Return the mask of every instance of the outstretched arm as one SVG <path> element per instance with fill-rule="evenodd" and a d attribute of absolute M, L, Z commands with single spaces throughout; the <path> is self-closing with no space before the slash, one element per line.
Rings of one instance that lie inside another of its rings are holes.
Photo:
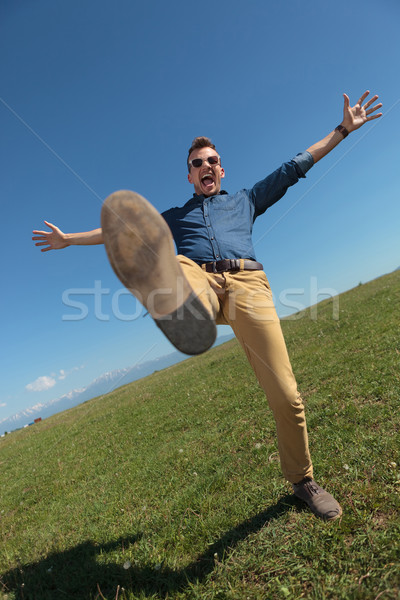
<path fill-rule="evenodd" d="M 61 249 L 71 245 L 93 245 L 103 243 L 102 232 L 101 228 L 96 229 L 88 232 L 70 233 L 64 233 L 56 226 L 46 221 L 43 222 L 52 230 L 50 232 L 46 231 L 34 230 L 32 240 L 36 241 L 35 246 L 46 246 L 40 250 L 44 252 L 55 249 Z"/>
<path fill-rule="evenodd" d="M 378 95 L 375 95 L 363 105 L 370 92 L 366 91 L 360 98 L 355 105 L 351 108 L 349 97 L 343 93 L 344 100 L 343 119 L 340 126 L 345 129 L 341 132 L 335 129 L 324 138 L 307 149 L 313 157 L 315 163 L 325 156 L 351 132 L 359 128 L 367 122 L 382 116 L 382 112 L 374 114 L 378 109 L 382 107 L 382 102 L 372 106 L 374 102 L 378 99 Z"/>

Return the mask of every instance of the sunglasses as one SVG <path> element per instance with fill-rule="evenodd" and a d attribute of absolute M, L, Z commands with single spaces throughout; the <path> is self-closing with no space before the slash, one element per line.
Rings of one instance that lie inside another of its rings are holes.
<path fill-rule="evenodd" d="M 189 171 L 191 166 L 192 167 L 198 168 L 202 166 L 203 162 L 208 162 L 209 165 L 212 166 L 219 164 L 220 164 L 220 159 L 218 156 L 214 155 L 215 156 L 210 156 L 204 159 L 200 158 L 196 158 L 189 161 Z"/>

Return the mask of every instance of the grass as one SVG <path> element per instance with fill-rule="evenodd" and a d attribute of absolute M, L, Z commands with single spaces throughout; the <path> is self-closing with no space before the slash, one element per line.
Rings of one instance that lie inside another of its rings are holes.
<path fill-rule="evenodd" d="M 344 293 L 339 297 L 339 320 L 332 319 L 333 301 L 328 299 L 305 313 L 282 323 L 297 380 L 306 404 L 311 450 L 318 481 L 339 499 L 345 511 L 341 519 L 328 524 L 317 519 L 292 494 L 280 471 L 273 418 L 242 351 L 235 340 L 172 367 L 0 440 L 0 532 L 0 597 L 4 600 L 114 599 L 239 600 L 299 599 L 399 599 L 399 478 L 399 333 L 400 275 L 398 271 Z"/>

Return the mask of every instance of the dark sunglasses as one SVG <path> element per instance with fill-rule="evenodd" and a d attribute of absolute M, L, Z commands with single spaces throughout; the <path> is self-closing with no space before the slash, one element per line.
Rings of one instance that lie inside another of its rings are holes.
<path fill-rule="evenodd" d="M 201 158 L 196 158 L 189 161 L 189 171 L 191 166 L 192 167 L 198 168 L 202 166 L 203 162 L 208 162 L 209 165 L 212 166 L 216 165 L 220 163 L 220 159 L 218 156 L 214 155 L 215 156 L 210 156 L 203 159 Z"/>

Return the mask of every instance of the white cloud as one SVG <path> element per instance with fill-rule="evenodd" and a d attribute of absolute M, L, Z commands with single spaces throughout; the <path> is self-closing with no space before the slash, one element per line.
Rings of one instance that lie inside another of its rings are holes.
<path fill-rule="evenodd" d="M 7 403 L 3 402 L 4 403 L 0 403 L 0 408 L 2 408 L 7 406 Z"/>
<path fill-rule="evenodd" d="M 60 369 L 58 374 L 52 372 L 50 376 L 43 376 L 39 377 L 34 381 L 25 386 L 26 391 L 44 391 L 49 389 L 56 385 L 57 380 L 63 380 L 67 378 L 70 374 L 83 368 L 84 368 L 84 365 L 80 366 L 76 366 L 67 371 L 64 369 Z"/>
<path fill-rule="evenodd" d="M 44 391 L 49 389 L 55 385 L 56 383 L 55 379 L 51 377 L 47 376 L 42 376 L 37 378 L 34 382 L 28 384 L 25 389 L 28 391 Z"/>

